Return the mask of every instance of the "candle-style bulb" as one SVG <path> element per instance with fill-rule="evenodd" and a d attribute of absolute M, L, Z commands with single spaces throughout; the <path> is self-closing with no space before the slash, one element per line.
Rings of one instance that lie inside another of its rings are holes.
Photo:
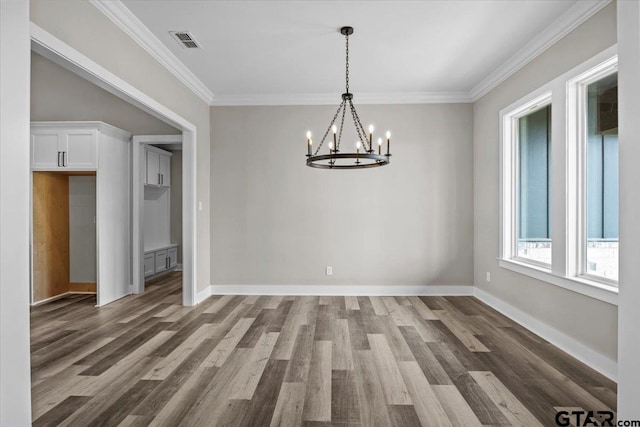
<path fill-rule="evenodd" d="M 378 146 L 381 146 L 383 141 L 382 142 L 382 138 L 378 138 Z"/>
<path fill-rule="evenodd" d="M 307 131 L 306 135 L 307 139 L 310 139 L 312 135 L 311 131 Z"/>
<path fill-rule="evenodd" d="M 332 125 L 332 131 L 335 135 L 337 131 L 337 129 L 336 125 Z"/>
<path fill-rule="evenodd" d="M 386 138 L 389 139 L 390 139 L 391 133 L 392 132 L 388 131 L 386 133 Z"/>
<path fill-rule="evenodd" d="M 361 147 L 361 143 L 362 142 L 358 141 L 356 143 L 356 148 L 359 150 Z"/>
<path fill-rule="evenodd" d="M 374 129 L 374 126 L 373 125 L 369 125 L 369 129 L 368 127 L 369 133 L 373 133 Z"/>
<path fill-rule="evenodd" d="M 328 145 L 331 152 L 333 149 L 333 142 L 329 142 L 329 143 Z"/>

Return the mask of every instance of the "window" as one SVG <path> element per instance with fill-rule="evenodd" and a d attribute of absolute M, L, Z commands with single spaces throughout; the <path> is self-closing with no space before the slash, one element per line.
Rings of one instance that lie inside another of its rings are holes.
<path fill-rule="evenodd" d="M 613 46 L 556 78 L 500 111 L 500 243 L 499 266 L 612 304 L 617 304 L 618 282 L 618 192 L 617 55 Z"/>
<path fill-rule="evenodd" d="M 586 134 L 582 142 L 587 145 L 584 151 L 586 155 L 585 179 L 585 225 L 583 246 L 584 261 L 582 274 L 618 281 L 618 160 L 617 73 L 613 73 L 587 85 L 584 89 L 586 93 Z"/>
<path fill-rule="evenodd" d="M 517 198 L 518 202 L 517 237 L 517 257 L 526 258 L 544 264 L 551 264 L 550 178 L 551 106 L 545 106 L 518 119 L 518 171 Z"/>
<path fill-rule="evenodd" d="M 501 245 L 503 259 L 511 259 L 545 269 L 550 269 L 551 263 L 551 148 L 551 92 L 547 92 L 516 104 L 502 115 L 502 213 L 501 218 L 503 223 Z"/>

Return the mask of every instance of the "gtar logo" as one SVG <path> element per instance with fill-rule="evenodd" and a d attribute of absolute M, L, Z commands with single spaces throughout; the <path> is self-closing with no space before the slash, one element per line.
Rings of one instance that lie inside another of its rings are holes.
<path fill-rule="evenodd" d="M 601 427 L 607 426 L 614 427 L 614 413 L 611 411 L 591 411 L 576 410 L 572 411 L 561 411 L 557 412 L 555 419 L 557 426 L 566 427 L 573 425 L 577 427 L 584 427 L 588 426 Z"/>

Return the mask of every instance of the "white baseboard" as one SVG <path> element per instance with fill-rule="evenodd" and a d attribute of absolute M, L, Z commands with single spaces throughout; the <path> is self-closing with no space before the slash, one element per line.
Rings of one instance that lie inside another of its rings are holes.
<path fill-rule="evenodd" d="M 70 292 L 66 292 L 46 299 L 31 303 L 31 306 L 36 306 L 54 301 L 65 297 L 71 295 L 96 295 L 96 292 L 80 291 L 74 291 Z"/>
<path fill-rule="evenodd" d="M 355 296 L 359 295 L 374 296 L 432 296 L 473 295 L 473 286 L 465 285 L 445 285 L 439 286 L 435 285 L 415 286 L 370 285 L 260 285 L 211 285 L 207 294 L 207 290 L 203 290 L 198 294 L 198 298 L 202 295 L 262 295 L 321 296 Z"/>
<path fill-rule="evenodd" d="M 64 293 L 35 302 L 31 302 L 31 306 L 36 306 L 50 302 L 60 299 L 71 294 L 69 293 L 70 292 L 66 292 Z"/>
<path fill-rule="evenodd" d="M 474 296 L 483 302 L 544 339 L 602 374 L 612 380 L 617 382 L 617 361 L 607 357 L 571 337 L 497 297 L 477 287 L 474 287 Z"/>
<path fill-rule="evenodd" d="M 194 306 L 195 305 L 196 305 L 208 298 L 208 297 L 212 295 L 211 291 L 213 286 L 209 286 L 204 289 L 198 292 L 195 298 Z"/>

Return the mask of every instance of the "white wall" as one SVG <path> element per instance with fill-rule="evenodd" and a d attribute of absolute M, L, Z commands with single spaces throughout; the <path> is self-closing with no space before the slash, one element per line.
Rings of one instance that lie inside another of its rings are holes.
<path fill-rule="evenodd" d="M 640 216 L 640 206 L 637 183 L 640 179 L 640 170 L 637 163 L 640 158 L 640 147 L 638 136 L 640 132 L 640 25 L 640 4 L 636 2 L 618 2 L 619 99 L 620 194 L 624 196 L 620 198 L 620 279 L 619 312 L 619 373 L 618 396 L 618 419 L 640 419 L 640 356 L 640 335 L 637 330 L 640 323 L 640 288 L 638 279 L 640 275 L 640 244 L 640 228 L 637 223 Z"/>
<path fill-rule="evenodd" d="M 29 196 L 30 191 L 29 156 L 29 74 L 30 63 L 29 4 L 21 0 L 1 0 L 0 5 L 0 234 L 0 359 L 0 426 L 28 426 L 31 422 L 29 323 Z"/>
<path fill-rule="evenodd" d="M 178 244 L 178 263 L 182 263 L 182 178 L 182 150 L 172 150 L 173 154 L 171 158 L 171 173 L 170 224 L 170 240 L 172 244 Z"/>
<path fill-rule="evenodd" d="M 146 186 L 144 186 L 144 197 L 143 218 L 144 228 L 143 232 L 144 244 L 144 251 L 149 251 L 164 247 L 171 243 L 170 224 L 170 194 L 169 189 Z"/>
<path fill-rule="evenodd" d="M 209 106 L 172 75 L 149 54 L 96 8 L 87 1 L 65 0 L 31 0 L 31 20 L 36 24 L 114 74 L 197 126 L 196 139 L 196 201 L 202 202 L 202 209 L 195 213 L 196 248 L 195 260 L 196 266 L 195 276 L 197 291 L 207 288 L 210 283 L 210 251 L 209 188 L 210 179 Z"/>
<path fill-rule="evenodd" d="M 369 285 L 470 285 L 472 281 L 472 205 L 472 113 L 470 104 L 358 106 L 361 119 L 377 126 L 379 136 L 388 128 L 393 132 L 391 165 L 379 168 L 351 171 L 313 169 L 306 166 L 306 131 L 311 128 L 317 144 L 335 112 L 332 106 L 243 107 L 214 107 L 211 111 L 211 185 L 214 204 L 211 217 L 212 239 L 211 273 L 214 284 L 275 284 L 312 285 L 327 284 Z M 344 140 L 354 152 L 355 133 L 351 127 Z M 325 266 L 333 266 L 333 276 L 325 276 Z"/>
<path fill-rule="evenodd" d="M 617 354 L 616 350 L 617 310 L 616 306 L 540 281 L 500 268 L 497 259 L 499 253 L 499 111 L 505 107 L 579 64 L 616 43 L 616 3 L 611 3 L 595 15 L 474 104 L 474 283 L 481 289 L 556 330 L 559 334 L 567 336 L 589 348 L 615 364 Z M 491 282 L 486 282 L 486 272 L 491 272 Z"/>
<path fill-rule="evenodd" d="M 83 78 L 37 54 L 32 51 L 31 58 L 31 104 L 30 108 L 32 121 L 102 121 L 134 134 L 143 135 L 178 134 L 178 130 L 97 86 Z"/>
<path fill-rule="evenodd" d="M 96 251 L 96 176 L 69 176 L 69 242 L 70 264 L 70 283 L 96 283 L 97 272 Z"/>

